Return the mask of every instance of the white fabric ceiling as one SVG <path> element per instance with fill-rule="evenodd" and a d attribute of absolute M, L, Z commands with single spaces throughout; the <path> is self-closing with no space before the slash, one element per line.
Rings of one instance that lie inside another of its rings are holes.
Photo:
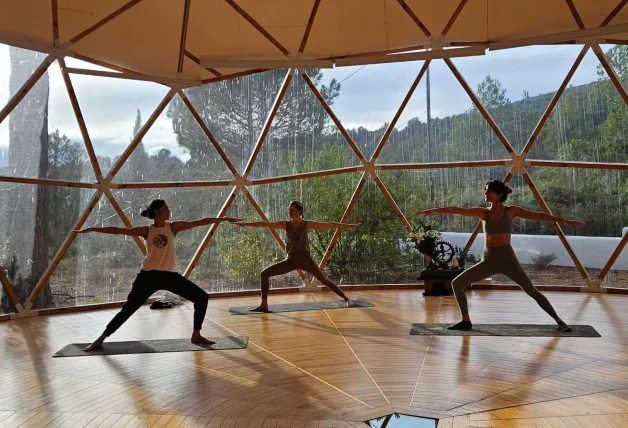
<path fill-rule="evenodd" d="M 217 75 L 204 69 L 189 56 L 185 57 L 182 72 L 178 73 L 178 65 L 186 0 L 0 0 L 0 43 L 41 50 L 53 48 L 53 7 L 57 5 L 59 40 L 62 45 L 128 3 L 133 4 L 130 8 L 67 48 L 75 53 L 143 74 L 194 79 L 209 79 Z M 185 48 L 194 57 L 286 59 L 284 54 L 236 10 L 238 6 L 248 14 L 291 54 L 297 54 L 316 0 L 189 0 L 189 12 Z M 304 53 L 307 58 L 334 58 L 350 55 L 410 48 L 431 42 L 397 0 L 321 0 L 311 30 Z M 468 0 L 445 38 L 445 42 L 484 43 L 580 30 L 567 0 Z M 407 5 L 433 36 L 439 36 L 460 4 L 461 0 L 404 0 Z M 598 27 L 623 0 L 573 0 L 573 5 L 586 29 Z M 628 24 L 628 6 L 616 12 L 609 25 Z M 604 38 L 628 40 L 628 34 L 616 34 Z M 224 75 L 240 71 L 235 69 L 218 69 L 218 74 Z"/>

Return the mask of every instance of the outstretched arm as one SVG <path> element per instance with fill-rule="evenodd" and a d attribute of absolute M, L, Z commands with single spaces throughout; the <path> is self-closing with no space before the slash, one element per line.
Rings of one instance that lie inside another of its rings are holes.
<path fill-rule="evenodd" d="M 171 229 L 174 234 L 197 227 L 209 225 L 226 221 L 229 222 L 234 223 L 242 220 L 235 218 L 227 217 L 223 217 L 213 218 L 210 217 L 192 221 L 176 221 L 171 223 Z"/>
<path fill-rule="evenodd" d="M 82 234 L 92 232 L 117 235 L 136 236 L 142 237 L 146 239 L 148 235 L 148 226 L 140 226 L 138 227 L 129 228 L 111 227 L 92 227 L 80 230 L 76 230 L 75 233 Z"/>
<path fill-rule="evenodd" d="M 286 225 L 286 221 L 271 222 L 261 221 L 255 222 L 238 222 L 234 224 L 243 227 L 257 227 L 261 228 L 280 229 L 284 229 L 285 231 Z"/>
<path fill-rule="evenodd" d="M 415 211 L 414 214 L 416 215 L 429 216 L 435 214 L 453 214 L 484 219 L 486 208 L 465 208 L 452 206 L 450 207 L 446 207 L 429 209 L 425 210 Z"/>
<path fill-rule="evenodd" d="M 361 224 L 355 224 L 336 222 L 324 222 L 312 221 L 308 220 L 307 225 L 308 229 L 312 230 L 329 229 L 337 229 L 356 228 Z"/>
<path fill-rule="evenodd" d="M 584 225 L 584 223 L 564 218 L 558 216 L 554 216 L 543 212 L 529 210 L 516 206 L 511 206 L 510 209 L 513 217 L 519 217 L 524 219 L 533 220 L 563 223 L 567 224 L 573 227 L 576 227 Z"/>

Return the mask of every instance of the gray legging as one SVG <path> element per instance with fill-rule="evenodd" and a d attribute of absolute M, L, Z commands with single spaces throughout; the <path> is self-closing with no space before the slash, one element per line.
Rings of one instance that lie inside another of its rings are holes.
<path fill-rule="evenodd" d="M 329 288 L 345 300 L 346 296 L 341 289 L 324 275 L 318 265 L 307 252 L 296 252 L 288 255 L 288 258 L 281 262 L 272 265 L 268 267 L 261 272 L 261 285 L 262 299 L 267 299 L 270 283 L 269 281 L 271 277 L 285 274 L 298 269 L 305 271 L 311 274 L 323 284 Z"/>
<path fill-rule="evenodd" d="M 548 300 L 533 284 L 522 268 L 516 256 L 512 247 L 510 245 L 499 247 L 485 247 L 481 262 L 466 270 L 455 278 L 452 282 L 452 287 L 458 304 L 463 315 L 468 314 L 468 309 L 467 300 L 464 288 L 472 283 L 480 281 L 496 274 L 503 274 L 511 279 L 539 304 L 539 306 L 553 318 L 557 319 L 557 314 Z"/>

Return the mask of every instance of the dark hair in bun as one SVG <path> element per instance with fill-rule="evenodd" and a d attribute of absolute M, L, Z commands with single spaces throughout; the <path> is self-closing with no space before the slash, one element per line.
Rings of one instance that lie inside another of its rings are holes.
<path fill-rule="evenodd" d="M 291 201 L 290 204 L 291 205 L 295 206 L 300 213 L 302 218 L 304 218 L 303 209 L 303 205 L 301 202 L 294 200 L 295 201 Z"/>
<path fill-rule="evenodd" d="M 145 210 L 141 211 L 140 215 L 144 217 L 146 217 L 150 219 L 154 219 L 155 217 L 155 211 L 161 208 L 165 203 L 166 202 L 162 199 L 156 199 L 151 202 Z"/>
<path fill-rule="evenodd" d="M 505 202 L 507 198 L 508 194 L 512 193 L 512 189 L 499 180 L 493 180 L 485 184 L 485 188 L 492 191 L 497 194 L 501 195 L 500 201 Z"/>

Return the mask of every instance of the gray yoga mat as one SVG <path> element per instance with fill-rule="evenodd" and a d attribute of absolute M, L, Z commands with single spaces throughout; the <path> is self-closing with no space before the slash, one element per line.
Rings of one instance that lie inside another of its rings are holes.
<path fill-rule="evenodd" d="M 267 313 L 292 312 L 299 311 L 319 310 L 324 309 L 338 309 L 343 308 L 347 309 L 346 303 L 342 300 L 336 301 L 320 301 L 280 304 L 270 304 L 268 312 L 255 312 L 250 310 L 257 306 L 237 307 L 232 307 L 229 310 L 232 315 L 243 315 Z M 373 307 L 374 305 L 367 301 L 361 299 L 357 299 L 353 301 L 355 308 L 368 307 Z"/>
<path fill-rule="evenodd" d="M 81 356 L 104 355 L 130 354 L 147 353 L 178 352 L 216 350 L 243 349 L 248 346 L 248 336 L 230 336 L 224 337 L 207 338 L 217 343 L 210 345 L 194 344 L 188 339 L 170 339 L 116 342 L 105 342 L 101 348 L 88 352 L 81 350 L 90 344 L 88 343 L 69 344 L 52 356 L 55 357 L 68 357 Z"/>
<path fill-rule="evenodd" d="M 499 324 L 474 324 L 472 330 L 467 331 L 449 330 L 446 328 L 454 324 L 424 324 L 414 323 L 410 331 L 410 335 L 429 335 L 452 336 L 505 336 L 528 337 L 602 337 L 591 325 L 569 325 L 573 332 L 562 332 L 558 330 L 556 325 Z"/>

